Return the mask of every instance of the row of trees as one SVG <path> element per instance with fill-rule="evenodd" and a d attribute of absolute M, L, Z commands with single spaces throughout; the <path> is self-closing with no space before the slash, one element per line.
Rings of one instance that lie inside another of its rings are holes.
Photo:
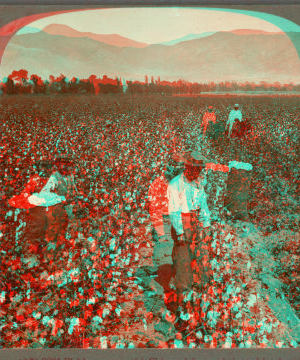
<path fill-rule="evenodd" d="M 159 76 L 155 82 L 152 76 L 150 83 L 147 78 L 149 77 L 145 76 L 145 82 L 133 81 L 127 81 L 127 87 L 126 91 L 130 93 L 141 93 L 145 94 L 152 93 L 177 94 L 199 94 L 205 92 L 225 92 L 248 91 L 300 91 L 300 84 L 295 84 L 291 83 L 287 84 L 282 84 L 278 82 L 273 83 L 269 83 L 262 81 L 258 84 L 251 82 L 245 82 L 241 83 L 227 81 L 218 83 L 213 82 L 205 83 L 190 82 L 180 79 L 180 80 L 171 82 L 167 81 L 161 81 Z"/>
<path fill-rule="evenodd" d="M 123 87 L 121 82 L 118 78 L 114 79 L 108 78 L 105 74 L 102 78 L 98 78 L 94 75 L 92 75 L 87 79 L 79 79 L 74 77 L 69 81 L 63 73 L 57 77 L 50 75 L 49 80 L 44 80 L 39 76 L 35 74 L 28 76 L 28 71 L 21 69 L 21 70 L 12 72 L 0 85 L 2 93 L 9 95 L 22 94 L 69 94 L 67 93 L 76 94 L 81 94 L 85 93 L 90 94 L 94 94 L 101 93 L 105 94 L 110 93 L 119 93 L 123 92 Z"/>
<path fill-rule="evenodd" d="M 96 75 L 92 75 L 87 79 L 79 79 L 74 77 L 69 81 L 63 73 L 59 77 L 50 76 L 48 80 L 44 80 L 39 76 L 35 74 L 29 76 L 27 70 L 22 69 L 11 73 L 0 85 L 1 92 L 8 95 L 19 94 L 65 94 L 69 93 L 74 94 L 99 94 L 97 93 L 106 94 L 111 93 L 115 94 L 125 92 L 131 94 L 163 94 L 167 95 L 180 94 L 199 94 L 205 92 L 225 92 L 248 91 L 286 91 L 293 92 L 300 91 L 300 84 L 281 84 L 277 82 L 271 84 L 263 81 L 258 84 L 251 82 L 238 83 L 236 82 L 204 83 L 190 82 L 181 79 L 173 82 L 165 81 L 161 81 L 159 76 L 155 81 L 152 75 L 150 83 L 146 74 L 144 82 L 136 81 L 124 81 L 122 85 L 122 80 L 118 78 L 112 79 L 105 75 L 99 79 Z"/>

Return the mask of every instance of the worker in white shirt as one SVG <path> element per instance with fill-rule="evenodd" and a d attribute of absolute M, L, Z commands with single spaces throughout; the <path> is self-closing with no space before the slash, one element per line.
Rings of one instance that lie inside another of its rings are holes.
<path fill-rule="evenodd" d="M 173 256 L 173 264 L 176 272 L 175 279 L 179 304 L 181 303 L 185 296 L 195 284 L 192 269 L 192 262 L 197 264 L 199 271 L 198 286 L 202 289 L 208 279 L 207 273 L 204 269 L 203 262 L 203 258 L 207 251 L 203 249 L 204 240 L 210 232 L 210 212 L 207 203 L 207 198 L 204 190 L 205 182 L 205 177 L 201 174 L 205 168 L 205 164 L 210 162 L 203 155 L 195 151 L 191 151 L 181 155 L 182 160 L 185 164 L 185 169 L 183 173 L 175 177 L 170 183 L 168 189 L 170 219 L 173 227 L 171 234 L 174 241 Z"/>
<path fill-rule="evenodd" d="M 47 242 L 60 243 L 66 251 L 68 248 L 68 243 L 65 238 L 65 234 L 69 221 L 74 218 L 72 211 L 72 205 L 70 204 L 78 193 L 72 172 L 74 164 L 71 158 L 66 155 L 61 155 L 54 161 L 59 170 L 52 174 L 44 187 L 39 194 L 33 194 L 33 197 L 29 201 L 38 197 L 42 199 L 42 201 L 47 200 L 42 206 L 47 206 L 46 212 L 47 219 L 46 240 Z M 49 194 L 53 194 L 53 196 L 49 196 Z M 49 206 L 48 206 L 47 202 L 49 200 Z"/>
<path fill-rule="evenodd" d="M 140 268 L 138 276 L 143 279 L 144 284 L 149 287 L 151 285 L 153 290 L 157 291 L 156 298 L 156 303 L 153 312 L 159 316 L 161 309 L 173 311 L 177 303 L 170 300 L 174 292 L 170 286 L 171 280 L 174 276 L 173 271 L 172 253 L 173 247 L 173 240 L 171 236 L 171 224 L 168 210 L 169 206 L 168 193 L 168 185 L 171 180 L 182 172 L 184 168 L 184 164 L 178 160 L 174 154 L 163 169 L 162 175 L 155 179 L 152 183 L 148 192 L 149 204 L 149 213 L 153 229 L 152 233 L 154 242 L 153 257 L 153 271 L 156 276 L 154 282 L 147 274 L 147 268 L 144 269 Z M 163 289 L 159 290 L 158 283 Z"/>
<path fill-rule="evenodd" d="M 35 170 L 35 174 L 32 175 L 21 193 L 12 197 L 12 198 L 8 200 L 9 205 L 17 209 L 25 209 L 28 211 L 23 214 L 23 222 L 25 222 L 25 226 L 24 231 L 21 235 L 22 253 L 21 257 L 22 265 L 26 270 L 26 272 L 35 276 L 43 270 L 44 264 L 44 255 L 46 246 L 45 235 L 47 225 L 46 208 L 44 208 L 30 202 L 31 195 L 35 192 L 40 191 L 46 183 L 52 171 L 53 163 L 50 159 L 40 159 L 35 162 L 34 166 Z M 38 261 L 33 267 L 28 265 L 28 259 L 34 255 Z M 33 288 L 38 290 L 39 284 L 37 283 L 33 283 Z"/>
<path fill-rule="evenodd" d="M 211 106 L 209 106 L 207 111 L 204 113 L 201 125 L 202 128 L 203 126 L 203 141 L 204 141 L 206 134 L 208 126 L 209 127 L 216 123 L 216 116 L 214 112 L 213 111 L 213 107 Z"/>
<path fill-rule="evenodd" d="M 242 114 L 240 110 L 239 109 L 239 104 L 235 104 L 234 108 L 236 109 L 230 111 L 227 123 L 225 128 L 226 130 L 229 125 L 228 132 L 228 138 L 232 137 L 231 136 L 232 129 L 236 121 L 242 122 Z"/>

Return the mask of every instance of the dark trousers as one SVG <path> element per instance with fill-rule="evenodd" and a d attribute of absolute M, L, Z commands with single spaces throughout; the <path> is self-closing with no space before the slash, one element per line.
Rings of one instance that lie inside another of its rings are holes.
<path fill-rule="evenodd" d="M 57 204 L 57 205 L 49 207 L 47 212 L 46 210 L 47 226 L 46 237 L 47 241 L 63 242 L 66 230 L 67 230 L 68 222 L 68 217 L 65 210 L 64 206 L 61 204 Z"/>
<path fill-rule="evenodd" d="M 47 208 L 38 206 L 29 210 L 26 214 L 26 224 L 22 244 L 25 257 L 29 257 L 33 255 L 37 256 L 41 267 L 46 266 L 46 263 L 51 263 L 56 261 L 60 256 L 60 249 L 69 250 L 68 242 L 65 238 L 65 234 L 68 226 L 68 217 L 64 207 L 62 204 L 58 204 Z M 47 246 L 50 243 L 55 244 L 55 249 L 49 250 Z"/>
<path fill-rule="evenodd" d="M 66 232 L 69 222 L 67 214 L 63 205 L 58 203 L 57 205 L 50 207 L 46 213 L 47 220 L 46 239 L 47 244 L 51 243 L 55 245 L 55 249 L 47 250 L 46 253 L 46 261 L 50 266 L 50 268 L 55 267 L 55 263 L 62 257 L 62 251 L 68 251 L 70 246 L 68 241 L 65 237 Z"/>
<path fill-rule="evenodd" d="M 173 248 L 171 232 L 172 227 L 170 219 L 168 215 L 163 215 L 164 233 L 165 231 L 166 241 L 162 243 L 159 243 L 158 236 L 155 229 L 153 229 L 153 233 L 155 241 L 156 242 L 153 254 L 153 265 L 157 268 L 155 281 L 161 285 L 164 289 L 164 293 L 170 292 L 170 282 L 174 274 L 174 269 L 171 256 L 172 254 L 172 246 Z"/>
<path fill-rule="evenodd" d="M 172 256 L 175 275 L 177 293 L 179 300 L 182 299 L 183 292 L 190 291 L 193 285 L 196 284 L 201 288 L 209 281 L 209 274 L 208 251 L 207 245 L 204 241 L 204 238 L 202 234 L 203 229 L 197 217 L 196 213 L 192 212 L 187 214 L 182 214 L 182 220 L 185 237 L 185 241 L 179 241 L 174 228 L 172 228 L 171 232 L 174 242 L 174 246 Z"/>
<path fill-rule="evenodd" d="M 28 210 L 23 216 L 26 223 L 24 231 L 21 238 L 23 257 L 24 255 L 24 261 L 22 266 L 25 272 L 25 276 L 30 276 L 34 279 L 31 279 L 31 285 L 35 290 L 39 289 L 40 283 L 38 279 L 40 275 L 40 273 L 44 271 L 45 267 L 45 255 L 47 251 L 47 244 L 45 239 L 47 226 L 47 220 L 45 208 L 37 206 Z M 39 261 L 34 264 L 25 260 L 33 257 Z"/>
<path fill-rule="evenodd" d="M 38 255 L 38 258 L 42 256 L 46 243 L 45 239 L 47 224 L 47 220 L 45 208 L 37 206 L 28 210 L 25 215 L 25 219 L 26 225 L 24 231 L 23 241 L 22 245 L 23 249 L 24 256 Z"/>

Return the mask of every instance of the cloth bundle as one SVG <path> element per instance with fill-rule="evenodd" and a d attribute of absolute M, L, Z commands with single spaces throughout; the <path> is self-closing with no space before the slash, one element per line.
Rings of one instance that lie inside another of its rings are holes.
<path fill-rule="evenodd" d="M 225 215 L 224 211 L 224 207 L 233 213 L 234 217 L 238 219 L 243 219 L 248 218 L 247 205 L 251 180 L 251 171 L 253 168 L 252 164 L 242 162 L 232 161 L 227 166 L 225 165 L 211 163 L 206 164 L 207 174 L 207 183 L 205 187 L 205 191 L 207 195 L 207 202 L 211 215 L 211 219 L 213 222 L 223 220 Z"/>
<path fill-rule="evenodd" d="M 234 161 L 229 163 L 230 171 L 228 179 L 227 189 L 227 193 L 225 201 L 225 206 L 233 215 L 235 219 L 243 220 L 248 219 L 248 215 L 247 206 L 251 181 L 252 171 L 253 168 L 251 164 L 240 162 Z"/>

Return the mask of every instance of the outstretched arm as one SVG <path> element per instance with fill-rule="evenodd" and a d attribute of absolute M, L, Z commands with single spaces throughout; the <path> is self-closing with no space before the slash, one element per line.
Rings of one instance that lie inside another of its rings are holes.
<path fill-rule="evenodd" d="M 210 220 L 211 216 L 207 203 L 207 196 L 205 192 L 203 187 L 202 186 L 201 195 L 201 210 L 199 216 L 199 221 L 203 223 L 203 228 L 206 228 L 210 226 L 211 225 Z"/>

